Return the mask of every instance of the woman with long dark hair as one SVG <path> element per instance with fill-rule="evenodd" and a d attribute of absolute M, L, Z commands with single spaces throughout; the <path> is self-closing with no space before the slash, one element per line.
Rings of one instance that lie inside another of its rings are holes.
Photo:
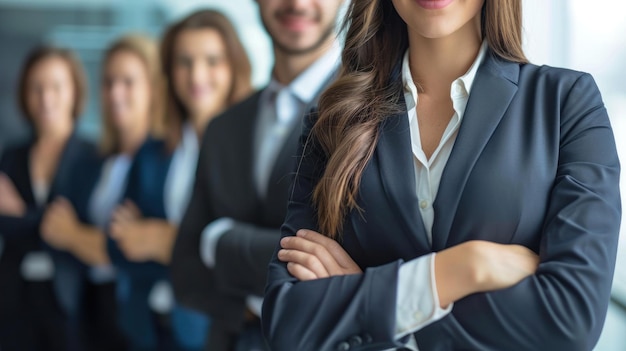
<path fill-rule="evenodd" d="M 406 348 L 413 350 L 516 350 L 521 349 L 592 350 L 600 334 L 608 305 L 621 214 L 618 182 L 620 169 L 610 124 L 597 87 L 588 74 L 527 63 L 521 47 L 521 0 L 353 0 L 350 7 L 342 73 L 320 100 L 319 110 L 310 115 L 302 139 L 301 152 L 281 242 L 271 263 L 263 313 L 264 332 L 273 350 L 380 350 Z"/>

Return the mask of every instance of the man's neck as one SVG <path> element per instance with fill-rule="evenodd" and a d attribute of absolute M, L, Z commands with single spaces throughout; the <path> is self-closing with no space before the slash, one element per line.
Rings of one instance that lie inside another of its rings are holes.
<path fill-rule="evenodd" d="M 309 52 L 297 54 L 286 52 L 275 46 L 274 47 L 275 65 L 274 63 L 273 75 L 274 79 L 283 85 L 288 85 L 310 66 L 332 49 L 335 41 L 334 36 L 330 36 L 325 42 L 315 49 Z"/>

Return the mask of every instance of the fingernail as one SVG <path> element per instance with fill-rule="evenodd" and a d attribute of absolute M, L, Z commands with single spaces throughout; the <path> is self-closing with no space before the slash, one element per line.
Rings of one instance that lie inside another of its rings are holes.
<path fill-rule="evenodd" d="M 305 237 L 306 235 L 306 231 L 304 230 L 300 230 L 295 234 L 300 237 Z"/>
<path fill-rule="evenodd" d="M 281 245 L 284 245 L 288 243 L 290 239 L 289 237 L 285 237 L 281 239 Z"/>

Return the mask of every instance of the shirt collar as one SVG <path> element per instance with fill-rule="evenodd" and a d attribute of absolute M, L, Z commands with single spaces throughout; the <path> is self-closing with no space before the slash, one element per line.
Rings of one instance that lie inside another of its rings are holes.
<path fill-rule="evenodd" d="M 339 67 L 341 56 L 341 47 L 338 42 L 334 42 L 331 48 L 321 57 L 312 64 L 292 81 L 289 85 L 285 86 L 281 84 L 272 77 L 266 91 L 275 93 L 286 87 L 301 103 L 308 103 L 312 101 L 322 87 L 330 77 Z M 272 94 L 265 94 L 267 99 Z"/>
<path fill-rule="evenodd" d="M 484 40 L 475 59 L 471 66 L 465 74 L 453 81 L 451 88 L 451 97 L 458 93 L 454 88 L 458 82 L 464 90 L 460 92 L 469 96 L 473 82 L 479 67 L 482 62 L 483 61 L 487 51 L 487 44 Z M 412 77 L 409 61 L 409 52 L 408 48 L 403 58 L 402 69 L 402 77 L 405 90 L 410 93 L 412 97 L 413 107 L 417 104 L 418 98 L 418 91 Z"/>

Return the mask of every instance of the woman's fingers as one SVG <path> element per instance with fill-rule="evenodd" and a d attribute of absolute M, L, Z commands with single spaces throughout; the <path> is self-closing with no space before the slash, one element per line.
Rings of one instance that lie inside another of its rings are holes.
<path fill-rule="evenodd" d="M 140 210 L 136 204 L 132 201 L 128 199 L 127 198 L 124 202 L 124 207 L 127 211 L 129 216 L 134 219 L 140 219 L 142 215 Z"/>
<path fill-rule="evenodd" d="M 335 260 L 340 266 L 344 268 L 348 268 L 352 269 L 357 266 L 356 264 L 349 255 L 339 243 L 333 239 L 328 237 L 324 235 L 311 230 L 301 229 L 296 234 L 297 236 L 314 242 L 325 247 L 328 252 L 332 255 Z"/>
<path fill-rule="evenodd" d="M 343 274 L 340 265 L 326 247 L 318 243 L 302 237 L 286 237 L 281 240 L 281 244 L 284 249 L 294 250 L 303 252 L 313 256 L 321 263 L 329 275 L 338 275 Z"/>
<path fill-rule="evenodd" d="M 293 249 L 283 249 L 278 252 L 278 257 L 281 261 L 285 262 L 299 264 L 297 265 L 301 266 L 314 274 L 316 278 L 324 278 L 330 276 L 328 269 L 324 265 L 318 257 L 310 253 Z"/>
<path fill-rule="evenodd" d="M 297 263 L 292 262 L 288 262 L 290 263 L 287 263 L 287 268 L 290 274 L 292 275 L 299 280 L 302 281 L 318 279 L 320 277 L 318 277 L 311 271 L 305 267 Z"/>
<path fill-rule="evenodd" d="M 112 216 L 112 220 L 120 222 L 123 221 L 132 221 L 137 220 L 141 218 L 141 212 L 135 204 L 130 200 L 125 200 L 121 205 L 117 206 Z"/>

